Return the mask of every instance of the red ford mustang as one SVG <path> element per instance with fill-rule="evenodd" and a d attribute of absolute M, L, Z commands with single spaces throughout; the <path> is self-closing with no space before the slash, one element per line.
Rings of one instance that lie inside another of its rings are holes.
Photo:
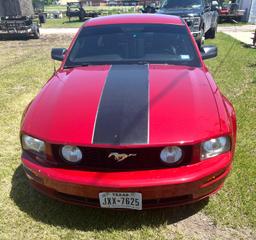
<path fill-rule="evenodd" d="M 236 138 L 236 122 L 234 109 L 231 104 L 220 92 L 202 60 L 217 56 L 216 46 L 204 46 L 199 50 L 185 23 L 178 17 L 163 15 L 148 15 L 124 15 L 104 17 L 89 20 L 81 28 L 68 49 L 52 49 L 52 59 L 63 61 L 61 66 L 27 108 L 22 118 L 21 129 L 22 161 L 26 174 L 35 188 L 50 196 L 63 201 L 95 207 L 110 208 L 142 209 L 178 205 L 194 202 L 209 196 L 221 188 L 231 168 Z"/>

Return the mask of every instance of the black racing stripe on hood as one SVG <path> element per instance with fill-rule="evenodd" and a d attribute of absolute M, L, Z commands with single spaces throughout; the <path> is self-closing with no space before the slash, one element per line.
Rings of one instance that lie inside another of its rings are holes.
<path fill-rule="evenodd" d="M 148 91 L 149 87 L 148 78 L 148 65 L 132 65 L 113 65 L 109 72 L 102 95 L 98 111 L 94 132 L 93 143 L 98 144 L 111 144 L 115 145 L 134 144 L 143 144 L 148 142 Z"/>

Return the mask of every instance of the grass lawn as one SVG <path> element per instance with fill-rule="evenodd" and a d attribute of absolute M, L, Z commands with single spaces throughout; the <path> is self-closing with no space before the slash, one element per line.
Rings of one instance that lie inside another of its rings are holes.
<path fill-rule="evenodd" d="M 256 50 L 244 47 L 237 41 L 219 32 L 216 39 L 206 42 L 217 44 L 219 48 L 219 55 L 216 59 L 206 61 L 223 93 L 232 101 L 236 109 L 238 122 L 238 139 L 233 171 L 227 180 L 223 189 L 208 201 L 183 207 L 142 212 L 109 211 L 100 209 L 91 209 L 63 204 L 45 197 L 31 189 L 21 167 L 20 160 L 19 127 L 22 113 L 26 105 L 30 102 L 53 72 L 53 62 L 50 58 L 50 48 L 55 47 L 66 47 L 72 39 L 68 36 L 51 36 L 47 38 L 43 36 L 40 40 L 0 42 L 0 142 L 1 146 L 0 157 L 0 239 L 48 239 L 111 239 L 228 239 L 232 238 L 218 238 L 215 231 L 209 233 L 209 238 L 203 238 L 199 234 L 192 238 L 189 233 L 197 228 L 199 233 L 207 230 L 211 225 L 203 226 L 205 218 L 213 220 L 213 227 L 223 227 L 227 230 L 237 229 L 242 235 L 232 239 L 256 239 L 256 169 L 255 165 L 256 145 L 256 129 L 255 125 L 256 113 Z M 190 216 L 195 216 L 203 214 L 202 221 L 188 226 L 188 235 L 184 232 L 179 224 L 180 220 L 185 219 Z M 250 238 L 245 234 L 252 231 Z"/>
<path fill-rule="evenodd" d="M 63 18 L 59 19 L 47 19 L 46 23 L 41 26 L 44 28 L 76 28 L 80 27 L 83 23 L 78 20 L 78 18 L 72 18 L 71 21 L 65 16 Z M 236 23 L 238 24 L 230 23 L 222 23 L 217 26 L 221 27 L 238 26 L 248 25 L 248 23 Z M 116 10 L 112 11 L 109 11 L 109 14 L 105 14 L 108 12 L 102 12 L 101 16 L 106 15 L 112 14 L 127 13 L 135 13 L 131 10 L 130 12 L 124 12 Z"/>
<path fill-rule="evenodd" d="M 224 27 L 229 26 L 239 26 L 250 25 L 250 23 L 244 22 L 240 22 L 236 23 L 232 22 L 221 22 L 223 23 L 218 23 L 218 26 L 223 27 L 221 26 L 226 26 Z"/>
<path fill-rule="evenodd" d="M 78 18 L 72 18 L 70 22 L 67 17 L 62 17 L 64 18 L 56 19 L 47 19 L 47 20 L 45 24 L 42 24 L 42 28 L 79 28 L 83 23 L 78 20 Z"/>
<path fill-rule="evenodd" d="M 93 11 L 117 11 L 115 12 L 122 11 L 120 12 L 124 11 L 129 12 L 134 11 L 134 9 L 142 7 L 140 6 L 135 6 L 137 7 L 131 6 L 84 6 L 82 7 L 86 10 Z M 64 5 L 45 5 L 44 11 L 45 9 L 46 13 L 48 11 L 66 11 L 67 9 L 68 8 Z"/>
<path fill-rule="evenodd" d="M 92 6 L 85 6 L 85 10 L 88 11 L 97 11 L 101 12 L 101 16 L 108 15 L 118 14 L 133 13 L 137 13 L 139 8 L 142 8 L 139 6 L 135 7 L 127 6 L 128 7 L 122 6 L 98 6 L 100 7 Z M 61 19 L 47 19 L 46 24 L 41 25 L 44 28 L 67 28 L 80 27 L 83 23 L 84 22 L 79 22 L 78 18 L 71 18 L 71 20 L 69 23 L 69 19 L 65 16 Z M 50 5 L 49 6 L 45 6 L 45 11 L 49 12 L 56 11 L 66 11 L 66 6 Z"/>
<path fill-rule="evenodd" d="M 44 8 L 45 11 L 66 11 L 67 7 L 64 5 L 45 5 Z"/>
<path fill-rule="evenodd" d="M 70 22 L 67 17 L 64 16 L 63 18 L 59 19 L 47 19 L 46 23 L 41 26 L 44 28 L 79 28 L 83 23 L 78 20 L 78 18 L 72 18 Z M 247 25 L 247 23 L 240 23 L 236 24 L 232 23 L 222 23 L 218 25 L 219 27 L 240 26 Z M 121 13 L 118 11 L 111 11 L 111 14 L 116 14 Z M 103 13 L 101 16 L 104 15 Z"/>
<path fill-rule="evenodd" d="M 256 113 L 256 50 L 248 48 L 232 38 L 224 34 L 219 34 L 216 40 L 206 41 L 210 44 L 216 44 L 219 48 L 219 56 L 214 60 L 208 60 L 207 64 L 223 94 L 226 95 L 233 104 L 236 110 L 238 127 L 236 153 L 232 172 L 227 181 L 222 191 L 213 198 L 205 209 L 206 213 L 210 214 L 223 223 L 234 226 L 250 225 L 256 229 L 256 169 L 255 165 L 256 143 L 256 127 L 255 127 Z"/>

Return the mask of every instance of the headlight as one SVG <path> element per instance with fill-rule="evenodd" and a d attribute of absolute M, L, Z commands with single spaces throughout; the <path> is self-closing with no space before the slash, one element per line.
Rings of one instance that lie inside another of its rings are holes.
<path fill-rule="evenodd" d="M 167 164 L 174 164 L 180 161 L 182 157 L 182 152 L 181 148 L 174 146 L 170 147 L 167 147 L 162 150 L 160 154 L 160 157 L 163 162 Z"/>
<path fill-rule="evenodd" d="M 62 155 L 65 160 L 71 163 L 77 163 L 82 160 L 83 155 L 82 154 L 81 150 L 78 147 L 74 146 L 69 146 L 67 145 L 62 147 L 61 152 Z"/>
<path fill-rule="evenodd" d="M 200 17 L 196 17 L 192 18 L 194 19 L 194 25 L 199 26 L 200 25 L 200 21 L 201 21 Z"/>
<path fill-rule="evenodd" d="M 230 138 L 226 136 L 224 137 L 222 137 L 211 139 L 202 143 L 201 146 L 201 158 L 202 160 L 219 155 L 228 151 L 230 151 L 231 147 Z"/>
<path fill-rule="evenodd" d="M 45 151 L 45 144 L 44 142 L 40 140 L 27 135 L 22 135 L 22 147 L 24 148 L 22 149 L 35 151 L 41 153 Z"/>

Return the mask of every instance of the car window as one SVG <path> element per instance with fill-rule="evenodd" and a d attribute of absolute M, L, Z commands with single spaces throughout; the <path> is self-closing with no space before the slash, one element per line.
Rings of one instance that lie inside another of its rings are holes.
<path fill-rule="evenodd" d="M 202 3 L 202 0 L 164 0 L 162 4 L 162 8 L 171 8 L 176 9 L 180 8 L 184 9 L 189 8 L 200 8 Z"/>
<path fill-rule="evenodd" d="M 179 65 L 200 66 L 200 61 L 196 52 L 190 36 L 185 26 L 180 26 L 165 24 L 114 24 L 112 25 L 106 25 L 90 27 L 86 27 L 82 29 L 71 51 L 65 64 L 65 66 L 71 66 L 91 64 L 105 64 L 148 63 L 166 63 Z"/>

